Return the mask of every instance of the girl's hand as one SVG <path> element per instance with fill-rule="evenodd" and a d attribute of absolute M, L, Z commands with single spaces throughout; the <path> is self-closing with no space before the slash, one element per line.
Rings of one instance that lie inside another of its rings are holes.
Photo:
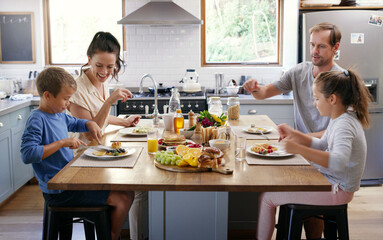
<path fill-rule="evenodd" d="M 108 99 L 110 100 L 112 104 L 116 102 L 120 99 L 123 99 L 120 101 L 125 102 L 128 98 L 132 98 L 133 96 L 131 92 L 127 89 L 123 88 L 118 88 L 112 93 Z"/>
<path fill-rule="evenodd" d="M 89 133 L 93 139 L 97 141 L 98 144 L 101 144 L 100 140 L 102 136 L 102 131 L 101 129 L 96 122 L 92 121 L 88 121 L 86 124 L 87 127 L 89 131 Z"/>
<path fill-rule="evenodd" d="M 80 147 L 82 145 L 86 145 L 84 146 L 88 145 L 84 142 L 76 138 L 66 138 L 68 139 L 63 139 L 63 147 L 69 147 L 71 149 L 76 149 Z"/>
<path fill-rule="evenodd" d="M 286 138 L 281 142 L 284 143 L 284 147 L 286 152 L 296 154 L 300 153 L 299 148 L 300 144 L 298 144 L 291 139 L 290 138 Z"/>
<path fill-rule="evenodd" d="M 286 124 L 282 124 L 278 125 L 278 131 L 280 135 L 279 140 L 279 142 L 287 137 L 292 137 L 294 133 L 295 130 L 288 125 Z"/>
<path fill-rule="evenodd" d="M 126 120 L 127 120 L 127 126 L 129 127 L 133 127 L 137 125 L 139 123 L 141 116 L 137 115 L 133 115 L 129 116 Z"/>

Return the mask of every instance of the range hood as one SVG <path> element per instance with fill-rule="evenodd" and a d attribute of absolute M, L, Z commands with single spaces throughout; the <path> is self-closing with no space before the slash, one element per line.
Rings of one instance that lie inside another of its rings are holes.
<path fill-rule="evenodd" d="M 133 12 L 129 14 L 117 22 L 118 24 L 129 25 L 183 25 L 200 24 L 203 22 L 196 17 L 185 10 L 175 3 L 171 1 L 151 1 Z"/>

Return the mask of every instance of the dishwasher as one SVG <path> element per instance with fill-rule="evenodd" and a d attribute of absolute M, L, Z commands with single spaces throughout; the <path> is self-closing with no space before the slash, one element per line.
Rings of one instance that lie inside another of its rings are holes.
<path fill-rule="evenodd" d="M 361 186 L 377 185 L 381 185 L 383 182 L 383 108 L 371 108 L 370 111 L 370 115 L 371 125 L 369 129 L 365 130 L 365 134 L 367 143 L 367 156 L 365 169 L 362 177 Z"/>

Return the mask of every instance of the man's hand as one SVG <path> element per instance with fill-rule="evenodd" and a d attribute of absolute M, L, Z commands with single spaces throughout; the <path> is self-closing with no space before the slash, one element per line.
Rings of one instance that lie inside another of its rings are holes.
<path fill-rule="evenodd" d="M 126 120 L 127 120 L 127 126 L 129 127 L 133 127 L 137 125 L 139 123 L 141 116 L 137 115 L 133 115 L 129 116 Z"/>
<path fill-rule="evenodd" d="M 63 146 L 61 147 L 69 147 L 71 149 L 76 149 L 80 147 L 82 145 L 86 145 L 84 146 L 88 145 L 84 142 L 76 138 L 66 138 L 68 139 L 64 139 L 62 140 Z"/>
<path fill-rule="evenodd" d="M 248 91 L 249 92 L 255 92 L 260 90 L 260 85 L 259 85 L 257 80 L 255 79 L 249 79 L 251 80 L 247 80 L 243 85 L 244 89 Z"/>
<path fill-rule="evenodd" d="M 96 122 L 92 121 L 88 121 L 86 124 L 87 129 L 88 127 L 89 132 L 93 139 L 97 141 L 98 144 L 101 144 L 100 140 L 102 136 L 102 131 L 101 129 Z"/>

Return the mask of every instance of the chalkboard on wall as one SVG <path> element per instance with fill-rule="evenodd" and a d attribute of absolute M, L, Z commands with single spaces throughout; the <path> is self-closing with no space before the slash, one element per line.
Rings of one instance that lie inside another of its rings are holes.
<path fill-rule="evenodd" d="M 34 30 L 34 17 L 32 12 L 0 12 L 0 63 L 8 63 L 12 64 L 23 63 L 35 63 L 35 53 Z"/>

